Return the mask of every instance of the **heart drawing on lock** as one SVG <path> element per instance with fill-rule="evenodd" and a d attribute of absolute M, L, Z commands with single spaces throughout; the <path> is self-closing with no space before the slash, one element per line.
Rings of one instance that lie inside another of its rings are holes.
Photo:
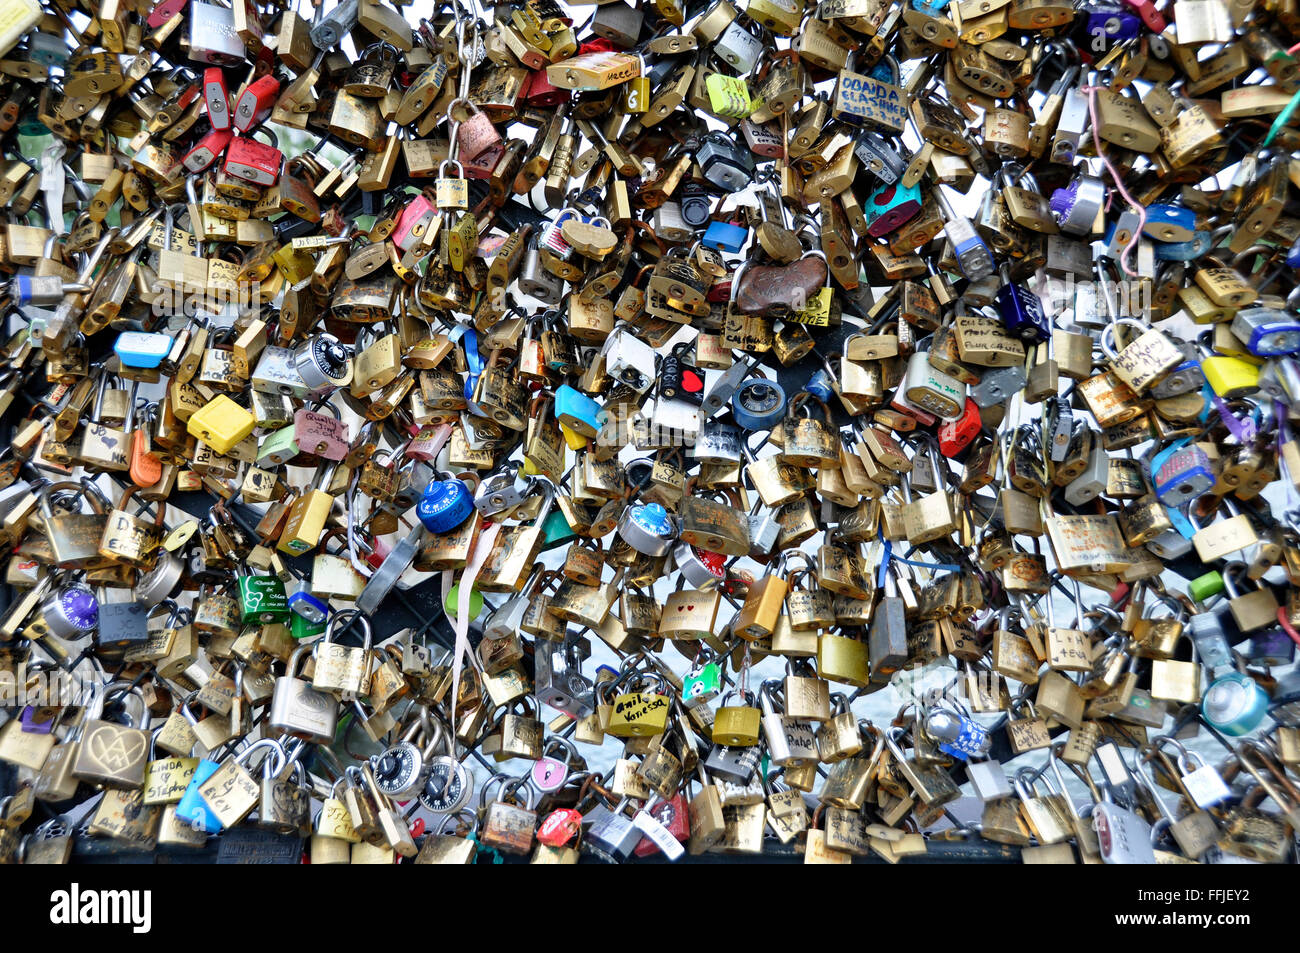
<path fill-rule="evenodd" d="M 115 772 L 125 769 L 142 757 L 144 753 L 145 741 L 143 737 L 134 733 L 128 734 L 112 726 L 103 726 L 93 731 L 86 741 L 93 758 L 107 770 Z"/>
<path fill-rule="evenodd" d="M 686 370 L 682 372 L 681 385 L 683 391 L 689 393 L 699 393 L 703 391 L 703 383 L 700 377 L 694 371 Z"/>

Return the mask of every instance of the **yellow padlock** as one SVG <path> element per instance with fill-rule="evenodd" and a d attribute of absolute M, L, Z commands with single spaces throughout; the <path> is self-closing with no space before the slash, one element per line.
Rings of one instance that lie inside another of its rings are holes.
<path fill-rule="evenodd" d="M 564 424 L 560 423 L 560 429 L 569 448 L 574 451 L 580 451 L 587 449 L 588 438 L 578 433 Z"/>
<path fill-rule="evenodd" d="M 636 679 L 638 688 L 648 682 L 653 682 L 656 686 L 654 691 L 637 690 L 617 695 L 606 732 L 617 737 L 640 737 L 661 734 L 666 728 L 670 705 L 670 699 L 664 691 L 665 685 L 659 675 L 643 674 Z"/>
<path fill-rule="evenodd" d="M 739 693 L 745 705 L 723 705 L 716 710 L 711 737 L 716 744 L 732 747 L 748 747 L 758 743 L 761 727 L 761 711 L 753 705 L 753 694 L 747 691 Z M 728 697 L 738 693 L 729 691 L 722 698 L 724 704 Z"/>
<path fill-rule="evenodd" d="M 243 440 L 250 435 L 256 426 L 256 416 L 225 395 L 219 395 L 191 416 L 187 422 L 187 432 L 211 447 L 219 454 L 226 454 Z"/>
<path fill-rule="evenodd" d="M 1226 400 L 1245 396 L 1258 390 L 1259 367 L 1239 358 L 1223 356 L 1211 356 L 1202 360 L 1201 367 L 1206 380 L 1217 395 Z"/>

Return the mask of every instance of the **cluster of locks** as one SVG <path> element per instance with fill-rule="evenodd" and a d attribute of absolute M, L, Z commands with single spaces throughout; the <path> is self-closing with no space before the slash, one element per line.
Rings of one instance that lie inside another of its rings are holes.
<path fill-rule="evenodd" d="M 0 536 L 9 548 L 0 648 L 6 720 L 0 728 L 0 861 L 60 863 L 95 845 L 330 863 L 465 863 L 511 854 L 540 863 L 787 852 L 812 864 L 932 854 L 957 841 L 1030 862 L 1288 861 L 1300 822 L 1300 681 L 1287 670 L 1300 638 L 1300 447 L 1290 429 L 1300 410 L 1300 221 L 1295 212 L 1300 5 L 1277 0 L 615 0 L 594 5 L 348 0 L 303 11 L 279 0 L 0 0 L 0 184 L 6 332 L 0 408 L 11 423 L 0 465 Z M 379 625 L 419 589 L 438 593 L 415 626 Z"/>

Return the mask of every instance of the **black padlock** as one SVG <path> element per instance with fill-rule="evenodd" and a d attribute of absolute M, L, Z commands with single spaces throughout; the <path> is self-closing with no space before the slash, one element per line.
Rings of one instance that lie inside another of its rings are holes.
<path fill-rule="evenodd" d="M 687 346 L 678 344 L 663 360 L 660 372 L 660 394 L 665 398 L 682 400 L 699 407 L 703 400 L 703 376 L 700 370 L 683 359 L 682 354 Z"/>

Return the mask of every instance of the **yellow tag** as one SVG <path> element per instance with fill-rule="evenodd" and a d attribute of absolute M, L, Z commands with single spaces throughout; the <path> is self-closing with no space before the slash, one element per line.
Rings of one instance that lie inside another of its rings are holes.
<path fill-rule="evenodd" d="M 710 99 L 711 109 L 716 115 L 737 118 L 745 118 L 753 110 L 747 85 L 743 79 L 719 73 L 713 73 L 706 78 L 706 86 Z"/>
<path fill-rule="evenodd" d="M 829 321 L 832 293 L 831 289 L 827 287 L 822 287 L 811 301 L 808 308 L 796 311 L 788 320 L 798 323 L 819 326 L 829 326 Z"/>
<path fill-rule="evenodd" d="M 195 520 L 191 519 L 182 523 L 170 532 L 163 542 L 162 547 L 165 551 L 173 552 L 179 549 L 187 543 L 198 529 L 200 524 Z"/>

